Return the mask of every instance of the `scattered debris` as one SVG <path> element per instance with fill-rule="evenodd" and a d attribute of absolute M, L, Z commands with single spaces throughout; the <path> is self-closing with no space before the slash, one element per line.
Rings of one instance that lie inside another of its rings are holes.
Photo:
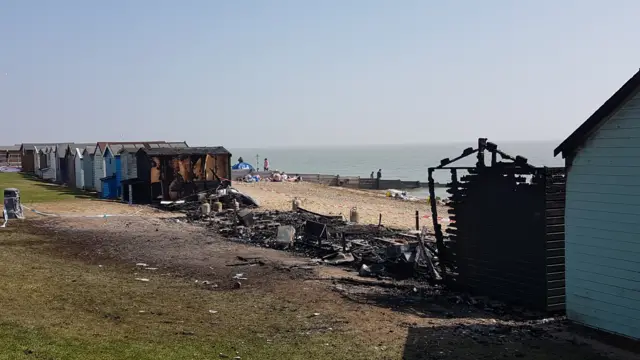
<path fill-rule="evenodd" d="M 350 253 L 336 252 L 338 253 L 331 254 L 326 256 L 322 259 L 324 263 L 334 265 L 348 264 L 354 262 L 355 260 L 354 256 Z"/>
<path fill-rule="evenodd" d="M 290 225 L 285 225 L 283 226 L 278 226 L 276 236 L 275 243 L 275 247 L 285 249 L 293 245 L 295 234 L 295 228 Z"/>
<path fill-rule="evenodd" d="M 214 314 L 218 313 L 218 311 L 213 310 L 209 310 L 209 313 Z"/>
<path fill-rule="evenodd" d="M 257 246 L 284 250 L 314 258 L 314 262 L 331 265 L 352 267 L 363 276 L 396 279 L 419 278 L 437 282 L 441 279 L 438 269 L 438 255 L 435 244 L 435 236 L 425 231 L 408 232 L 389 228 L 382 225 L 369 225 L 357 224 L 346 221 L 342 215 L 324 215 L 298 207 L 295 211 L 256 211 L 249 208 L 253 206 L 244 204 L 240 210 L 235 210 L 228 200 L 226 208 L 218 212 L 212 212 L 205 216 L 199 209 L 200 201 L 186 201 L 181 207 L 187 211 L 187 221 L 207 227 L 232 241 L 245 243 Z M 237 259 L 242 262 L 229 264 L 226 266 L 240 266 L 265 265 L 257 259 Z M 227 189 L 222 195 L 216 194 L 216 199 L 232 194 L 239 195 Z M 246 280 L 243 274 L 236 274 L 234 280 Z"/>
<path fill-rule="evenodd" d="M 146 267 L 149 266 L 145 263 L 136 263 L 136 266 L 142 267 Z"/>
<path fill-rule="evenodd" d="M 234 278 L 232 279 L 241 280 L 248 280 L 244 275 L 243 273 L 238 273 L 232 277 Z"/>
<path fill-rule="evenodd" d="M 148 282 L 151 281 L 147 278 L 135 278 L 135 280 L 143 282 Z"/>

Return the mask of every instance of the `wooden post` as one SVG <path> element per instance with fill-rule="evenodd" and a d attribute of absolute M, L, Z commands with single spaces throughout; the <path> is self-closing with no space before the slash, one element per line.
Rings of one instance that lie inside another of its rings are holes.
<path fill-rule="evenodd" d="M 477 157 L 478 161 L 476 166 L 480 168 L 485 166 L 484 152 L 486 148 L 486 144 L 487 140 L 486 138 L 479 138 L 478 141 L 478 150 Z"/>
<path fill-rule="evenodd" d="M 380 212 L 379 217 L 379 222 L 378 226 L 381 226 L 382 224 L 382 215 Z"/>
<path fill-rule="evenodd" d="M 442 273 L 443 280 L 446 280 L 446 269 L 445 265 L 446 259 L 446 251 L 444 245 L 443 236 L 440 225 L 438 223 L 438 218 L 436 198 L 435 191 L 435 183 L 433 177 L 434 168 L 429 168 L 428 171 L 429 199 L 430 201 L 431 213 L 434 229 L 436 237 L 436 244 L 440 261 L 441 275 Z"/>
<path fill-rule="evenodd" d="M 420 225 L 419 210 L 416 210 L 415 215 L 415 220 L 416 230 L 420 230 Z"/>

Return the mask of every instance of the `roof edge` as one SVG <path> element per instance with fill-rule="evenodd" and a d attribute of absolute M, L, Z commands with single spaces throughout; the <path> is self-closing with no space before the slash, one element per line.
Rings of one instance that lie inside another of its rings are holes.
<path fill-rule="evenodd" d="M 640 69 L 607 100 L 584 122 L 570 135 L 559 145 L 554 150 L 554 157 L 561 153 L 564 159 L 568 153 L 574 150 L 583 143 L 587 136 L 589 136 L 593 130 L 599 126 L 601 122 L 608 118 L 608 116 L 620 108 L 620 106 L 627 102 L 630 97 L 635 94 L 637 89 L 640 88 Z"/>

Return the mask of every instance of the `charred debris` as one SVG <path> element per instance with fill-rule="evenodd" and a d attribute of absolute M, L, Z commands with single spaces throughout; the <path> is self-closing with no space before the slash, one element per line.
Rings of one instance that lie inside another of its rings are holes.
<path fill-rule="evenodd" d="M 423 231 L 406 231 L 389 228 L 381 224 L 375 225 L 366 225 L 349 222 L 341 215 L 328 215 L 316 213 L 302 208 L 294 203 L 291 211 L 261 211 L 256 200 L 226 184 L 215 190 L 202 192 L 174 202 L 163 202 L 163 208 L 185 213 L 188 221 L 192 223 L 202 225 L 232 241 L 287 251 L 312 258 L 315 262 L 329 265 L 348 266 L 358 270 L 359 274 L 366 277 L 401 279 L 419 279 L 434 283 L 438 283 L 441 279 L 438 269 L 438 259 L 434 235 Z"/>

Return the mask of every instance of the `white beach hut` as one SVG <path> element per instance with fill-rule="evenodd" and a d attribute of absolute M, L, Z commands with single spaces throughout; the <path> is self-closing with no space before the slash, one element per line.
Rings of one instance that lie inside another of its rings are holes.
<path fill-rule="evenodd" d="M 84 189 L 84 182 L 85 178 L 84 173 L 83 150 L 79 148 L 75 148 L 74 157 L 75 169 L 74 167 L 75 173 L 75 184 L 76 188 L 80 189 Z"/>

